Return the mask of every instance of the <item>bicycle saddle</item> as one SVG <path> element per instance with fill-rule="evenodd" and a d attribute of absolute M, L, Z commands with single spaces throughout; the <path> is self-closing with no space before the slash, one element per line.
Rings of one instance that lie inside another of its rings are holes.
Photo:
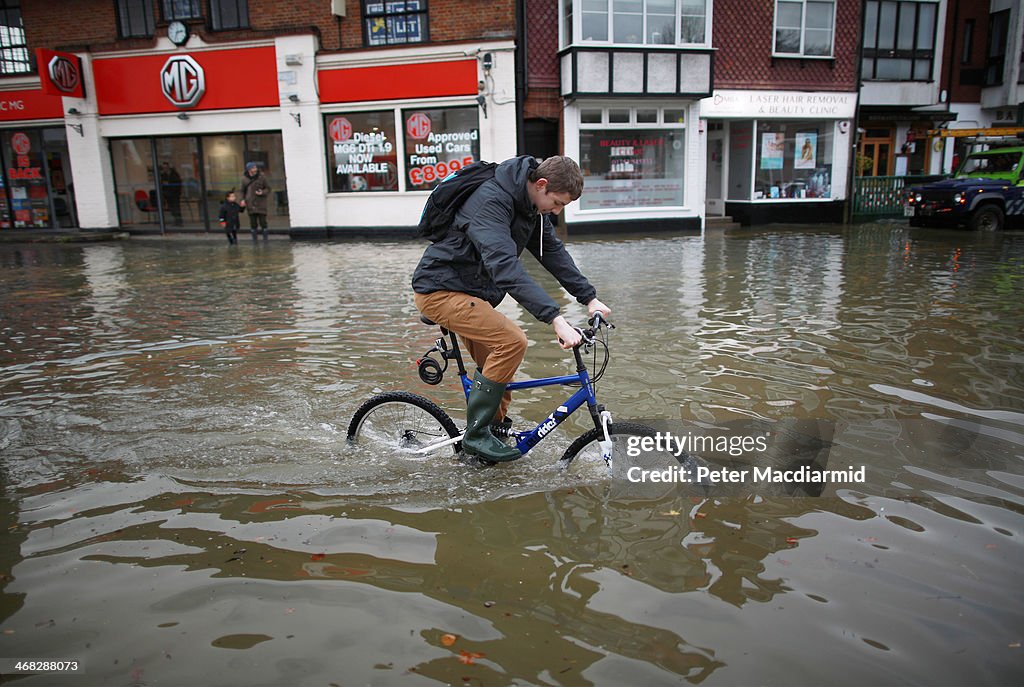
<path fill-rule="evenodd" d="M 429 326 L 437 326 L 437 323 L 431 320 L 424 315 L 420 315 L 420 321 L 425 324 Z"/>

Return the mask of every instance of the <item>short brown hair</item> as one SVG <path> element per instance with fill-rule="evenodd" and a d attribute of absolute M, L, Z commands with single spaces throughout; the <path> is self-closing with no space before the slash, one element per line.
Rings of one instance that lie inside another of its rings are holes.
<path fill-rule="evenodd" d="M 532 182 L 542 178 L 547 179 L 548 184 L 547 188 L 549 192 L 560 193 L 568 193 L 573 201 L 577 199 L 582 195 L 584 181 L 579 165 L 572 159 L 566 156 L 552 156 L 543 160 L 529 177 Z"/>

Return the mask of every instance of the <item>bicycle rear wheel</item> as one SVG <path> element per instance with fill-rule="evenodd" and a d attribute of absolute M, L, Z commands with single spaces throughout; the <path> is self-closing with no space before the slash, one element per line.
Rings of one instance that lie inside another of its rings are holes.
<path fill-rule="evenodd" d="M 348 439 L 350 443 L 380 452 L 405 452 L 412 453 L 431 444 L 459 436 L 461 432 L 447 413 L 429 399 L 409 392 L 387 392 L 372 397 L 357 409 L 348 427 Z M 456 442 L 427 455 L 452 455 L 461 451 L 461 442 Z"/>

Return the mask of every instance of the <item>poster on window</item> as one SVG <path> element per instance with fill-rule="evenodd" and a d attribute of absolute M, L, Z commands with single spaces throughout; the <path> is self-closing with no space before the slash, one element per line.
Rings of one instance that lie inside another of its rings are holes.
<path fill-rule="evenodd" d="M 580 131 L 581 169 L 585 179 L 585 191 L 580 202 L 581 210 L 599 210 L 629 208 L 652 208 L 679 207 L 683 205 L 684 189 L 685 132 L 680 129 L 639 129 L 606 131 L 594 129 Z"/>
<path fill-rule="evenodd" d="M 329 179 L 331 192 L 398 191 L 398 183 L 394 117 L 391 111 L 327 115 L 325 121 L 331 158 Z"/>
<path fill-rule="evenodd" d="M 403 110 L 407 179 L 407 190 L 431 190 L 448 175 L 480 159 L 479 111 L 476 107 Z"/>
<path fill-rule="evenodd" d="M 817 132 L 798 132 L 794 144 L 795 148 L 794 155 L 794 169 L 816 169 Z"/>
<path fill-rule="evenodd" d="M 761 169 L 783 169 L 785 142 L 785 134 L 780 132 L 769 132 L 762 134 L 762 142 L 760 166 Z"/>

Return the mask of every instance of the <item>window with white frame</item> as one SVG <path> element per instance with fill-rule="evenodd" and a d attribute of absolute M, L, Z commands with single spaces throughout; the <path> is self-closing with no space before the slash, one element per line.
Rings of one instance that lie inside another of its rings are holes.
<path fill-rule="evenodd" d="M 606 107 L 584 107 L 580 109 L 579 155 L 585 191 L 580 200 L 580 209 L 584 211 L 632 208 L 663 208 L 684 206 L 685 136 L 685 110 L 677 108 L 610 106 Z"/>
<path fill-rule="evenodd" d="M 868 0 L 864 7 L 864 36 L 862 73 L 865 80 L 932 81 L 933 65 L 935 50 L 938 3 L 934 2 Z"/>
<path fill-rule="evenodd" d="M 776 0 L 775 23 L 774 54 L 778 56 L 811 57 L 829 57 L 833 56 L 835 19 L 835 0 Z"/>
<path fill-rule="evenodd" d="M 575 43 L 606 43 L 628 45 L 706 45 L 709 0 L 562 0 L 562 34 L 563 46 Z"/>
<path fill-rule="evenodd" d="M 5 75 L 13 74 L 28 73 L 32 71 L 31 57 L 27 46 L 26 37 L 22 20 L 20 4 L 19 0 L 2 0 L 0 4 L 0 74 Z"/>

